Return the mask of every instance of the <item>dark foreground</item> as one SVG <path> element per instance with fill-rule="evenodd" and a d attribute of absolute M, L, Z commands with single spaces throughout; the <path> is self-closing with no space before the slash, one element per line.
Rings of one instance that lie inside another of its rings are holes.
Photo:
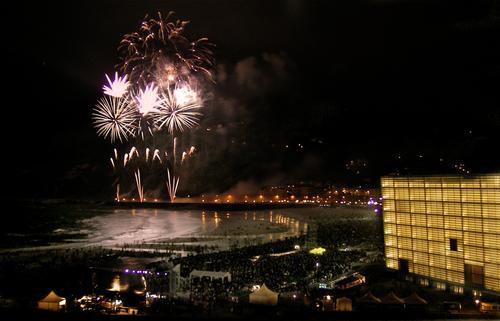
<path fill-rule="evenodd" d="M 209 312 L 196 309 L 186 309 L 173 312 L 167 314 L 147 315 L 114 315 L 92 314 L 76 314 L 52 312 L 33 310 L 0 310 L 1 320 L 9 321 L 11 320 L 64 321 L 68 320 L 75 321 L 84 321 L 91 320 L 95 321 L 104 320 L 102 321 L 121 320 L 125 321 L 132 320 L 145 320 L 149 321 L 164 320 L 211 320 L 258 321 L 285 320 L 310 321 L 335 320 L 430 320 L 436 321 L 441 320 L 499 320 L 498 316 L 472 314 L 417 313 L 403 312 L 405 313 L 389 312 L 379 313 L 371 311 L 363 312 L 356 311 L 352 312 L 316 312 L 308 310 L 273 308 L 256 308 L 248 307 L 237 313 L 233 313 L 223 308 L 215 309 Z"/>

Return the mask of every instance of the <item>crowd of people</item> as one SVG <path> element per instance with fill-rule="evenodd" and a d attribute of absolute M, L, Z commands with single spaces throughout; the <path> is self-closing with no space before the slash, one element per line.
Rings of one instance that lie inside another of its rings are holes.
<path fill-rule="evenodd" d="M 254 285 L 261 285 L 265 283 L 270 288 L 280 292 L 298 291 L 305 292 L 312 282 L 327 282 L 351 270 L 352 264 L 364 257 L 365 253 L 361 251 L 341 251 L 331 248 L 321 255 L 314 255 L 305 250 L 294 250 L 301 239 L 292 238 L 276 242 L 256 246 L 203 255 L 192 256 L 175 260 L 181 264 L 181 276 L 187 277 L 192 270 L 224 271 L 231 273 L 232 281 L 222 286 L 203 283 L 191 284 L 191 291 L 200 295 L 206 295 L 209 291 L 213 297 L 223 294 L 228 295 L 248 290 Z M 278 253 L 285 253 L 283 256 Z"/>
<path fill-rule="evenodd" d="M 303 236 L 284 239 L 278 241 L 228 250 L 219 252 L 202 254 L 175 259 L 173 263 L 181 265 L 181 277 L 187 277 L 192 270 L 222 271 L 231 273 L 232 282 L 225 284 L 201 282 L 192 284 L 190 290 L 195 296 L 200 297 L 208 296 L 213 300 L 218 296 L 225 296 L 250 290 L 252 286 L 265 284 L 270 288 L 278 292 L 289 292 L 294 291 L 307 292 L 312 283 L 327 283 L 352 270 L 353 265 L 367 259 L 367 251 L 382 251 L 383 241 L 381 230 L 382 226 L 381 222 L 375 218 L 364 217 L 354 218 L 346 215 L 346 219 L 335 219 L 335 221 L 322 220 L 310 225 L 314 230 Z M 313 255 L 303 246 L 307 243 L 310 249 L 311 244 L 319 244 L 327 249 L 322 255 Z"/>

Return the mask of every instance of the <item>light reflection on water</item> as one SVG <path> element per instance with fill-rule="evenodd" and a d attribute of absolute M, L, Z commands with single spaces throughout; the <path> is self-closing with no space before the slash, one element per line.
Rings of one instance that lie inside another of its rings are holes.
<path fill-rule="evenodd" d="M 298 219 L 289 217 L 284 213 L 272 211 L 253 212 L 226 212 L 222 213 L 216 211 L 212 212 L 204 211 L 200 212 L 201 228 L 197 236 L 211 232 L 216 235 L 221 235 L 234 238 L 259 235 L 264 239 L 271 240 L 282 237 L 289 236 L 299 236 L 307 230 L 307 223 L 302 222 Z M 270 232 L 266 232 L 266 228 L 275 226 L 281 227 L 280 229 Z M 249 220 L 249 213 L 251 213 L 252 220 Z M 222 226 L 227 228 L 218 231 Z"/>
<path fill-rule="evenodd" d="M 64 241 L 59 243 L 32 247 L 26 247 L 19 250 L 61 248 L 71 248 L 91 246 L 117 247 L 127 244 L 135 244 L 162 241 L 170 241 L 180 238 L 194 238 L 207 240 L 224 238 L 228 240 L 232 239 L 259 238 L 262 242 L 288 236 L 298 235 L 307 230 L 307 224 L 287 216 L 286 211 L 294 211 L 289 209 L 270 211 L 209 211 L 193 210 L 175 211 L 159 209 L 111 209 L 109 210 L 100 210 L 97 215 L 74 222 L 71 228 L 58 226 L 54 226 L 51 234 L 64 235 Z"/>
<path fill-rule="evenodd" d="M 249 239 L 264 241 L 274 240 L 285 237 L 299 235 L 307 231 L 309 219 L 317 215 L 325 215 L 342 220 L 346 217 L 360 219 L 370 219 L 374 217 L 372 212 L 368 210 L 304 208 L 291 208 L 275 210 L 245 211 L 216 211 L 186 210 L 176 211 L 161 209 L 104 209 L 100 208 L 95 210 L 98 214 L 85 219 L 79 220 L 73 223 L 71 228 L 54 225 L 52 235 L 58 234 L 64 236 L 64 242 L 50 245 L 24 248 L 28 249 L 67 248 L 90 246 L 116 247 L 125 244 L 135 244 L 162 241 L 169 242 L 173 239 L 184 238 L 183 242 L 189 242 L 189 238 L 208 240 L 224 239 L 231 240 L 241 240 L 245 242 Z"/>
<path fill-rule="evenodd" d="M 122 244 L 128 244 L 157 241 L 185 237 L 192 237 L 209 239 L 222 237 L 235 239 L 248 237 L 259 238 L 265 241 L 291 236 L 297 236 L 307 231 L 307 223 L 303 222 L 296 218 L 286 215 L 285 211 L 237 211 L 229 212 L 207 211 L 177 211 L 141 209 L 134 209 L 128 210 L 116 209 L 110 214 L 100 215 L 85 221 L 86 229 L 91 231 L 86 240 L 67 240 L 71 241 L 78 241 L 94 245 L 107 246 L 116 246 Z"/>

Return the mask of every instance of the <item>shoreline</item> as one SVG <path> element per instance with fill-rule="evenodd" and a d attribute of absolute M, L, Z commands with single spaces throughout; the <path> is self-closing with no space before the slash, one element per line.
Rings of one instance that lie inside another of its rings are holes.
<path fill-rule="evenodd" d="M 219 211 L 233 211 L 256 210 L 267 210 L 293 208 L 315 208 L 320 206 L 316 204 L 277 203 L 211 203 L 189 202 L 169 203 L 171 202 L 128 202 L 130 201 L 123 202 L 109 201 L 104 203 L 104 206 L 119 208 L 146 208 L 157 209 L 180 210 L 196 210 Z"/>

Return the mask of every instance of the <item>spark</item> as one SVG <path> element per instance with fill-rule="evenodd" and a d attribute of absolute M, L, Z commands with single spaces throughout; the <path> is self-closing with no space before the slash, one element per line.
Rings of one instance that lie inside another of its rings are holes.
<path fill-rule="evenodd" d="M 185 159 L 188 154 L 185 152 L 183 152 L 182 154 L 181 161 L 181 165 L 185 160 Z"/>
<path fill-rule="evenodd" d="M 188 155 L 189 153 L 189 156 L 193 155 L 196 150 L 197 149 L 193 146 L 191 146 Z"/>
<path fill-rule="evenodd" d="M 126 152 L 124 155 L 124 159 L 123 166 L 125 167 L 128 161 L 128 155 Z"/>
<path fill-rule="evenodd" d="M 158 159 L 160 163 L 162 163 L 160 155 L 160 151 L 157 149 L 156 148 L 153 154 L 153 161 L 156 157 Z"/>
<path fill-rule="evenodd" d="M 126 95 L 129 85 L 130 87 L 130 83 L 131 82 L 127 81 L 127 75 L 123 76 L 124 77 L 119 77 L 117 72 L 115 72 L 115 76 L 113 81 L 111 81 L 111 80 L 107 74 L 105 75 L 107 79 L 109 86 L 105 85 L 104 84 L 103 89 L 105 94 L 113 97 L 120 98 Z"/>
<path fill-rule="evenodd" d="M 133 156 L 134 156 L 134 153 L 139 159 L 139 153 L 136 147 L 134 145 L 130 150 L 128 156 L 129 154 L 129 161 L 131 161 Z"/>
<path fill-rule="evenodd" d="M 150 150 L 149 148 L 146 148 L 145 153 L 145 158 L 146 162 L 148 162 Z"/>
<path fill-rule="evenodd" d="M 158 94 L 158 88 L 153 84 L 149 84 L 151 85 L 146 86 L 144 90 L 141 89 L 139 95 L 136 96 L 137 104 L 140 113 L 145 116 L 150 113 L 160 111 L 156 108 L 161 106 L 161 100 Z"/>
<path fill-rule="evenodd" d="M 93 111 L 92 117 L 94 126 L 97 130 L 97 135 L 105 138 L 109 137 L 112 143 L 118 140 L 122 142 L 128 139 L 128 137 L 133 136 L 136 128 L 137 116 L 133 106 L 128 99 L 105 96 L 99 100 Z"/>
<path fill-rule="evenodd" d="M 115 164 L 113 158 L 110 158 L 110 159 L 113 169 L 115 169 Z"/>
<path fill-rule="evenodd" d="M 118 160 L 118 153 L 116 148 L 114 148 L 114 155 L 116 160 Z"/>

